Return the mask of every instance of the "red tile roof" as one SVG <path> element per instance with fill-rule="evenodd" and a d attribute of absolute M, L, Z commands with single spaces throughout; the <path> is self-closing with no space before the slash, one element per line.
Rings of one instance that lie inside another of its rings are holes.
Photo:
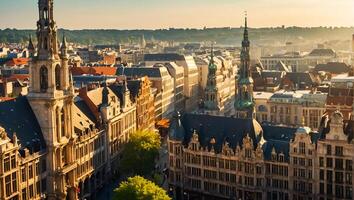
<path fill-rule="evenodd" d="M 0 102 L 9 101 L 14 99 L 15 98 L 7 97 L 0 97 Z"/>
<path fill-rule="evenodd" d="M 12 59 L 7 62 L 6 63 L 7 66 L 15 66 L 28 65 L 29 59 L 27 58 L 14 58 Z"/>
<path fill-rule="evenodd" d="M 9 82 L 18 80 L 23 81 L 29 80 L 29 76 L 30 78 L 29 74 L 14 74 L 9 77 L 7 79 L 8 83 Z"/>
<path fill-rule="evenodd" d="M 85 74 L 96 75 L 101 75 L 112 76 L 116 75 L 116 72 L 117 68 L 113 67 L 75 67 L 71 68 L 72 75 L 81 75 Z"/>

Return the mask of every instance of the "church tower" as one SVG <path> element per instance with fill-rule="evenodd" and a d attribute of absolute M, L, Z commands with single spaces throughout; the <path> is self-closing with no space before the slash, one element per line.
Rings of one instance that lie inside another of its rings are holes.
<path fill-rule="evenodd" d="M 204 94 L 204 109 L 207 111 L 220 111 L 220 108 L 218 98 L 218 89 L 216 85 L 216 75 L 217 67 L 214 61 L 214 51 L 212 46 L 211 51 L 211 56 L 210 61 L 208 67 L 208 76 L 207 83 Z"/>
<path fill-rule="evenodd" d="M 241 58 L 241 65 L 239 69 L 238 76 L 236 83 L 237 95 L 235 101 L 235 110 L 237 118 L 254 118 L 255 116 L 254 108 L 253 91 L 253 80 L 251 76 L 250 63 L 250 42 L 248 37 L 247 16 L 245 18 L 245 23 L 244 34 L 242 43 Z"/>
<path fill-rule="evenodd" d="M 76 199 L 75 179 L 74 164 L 75 160 L 74 155 L 74 146 L 75 136 L 73 132 L 72 117 L 73 97 L 74 97 L 72 81 L 70 77 L 68 66 L 68 58 L 66 48 L 66 41 L 64 36 L 61 49 L 58 48 L 57 29 L 53 14 L 53 0 L 38 0 L 39 14 L 39 19 L 37 23 L 37 50 L 33 49 L 32 57 L 30 65 L 30 78 L 31 82 L 28 96 L 28 100 L 34 113 L 39 123 L 46 143 L 47 151 L 47 168 L 48 172 L 47 185 L 47 195 L 48 199 Z M 33 46 L 32 41 L 30 41 L 30 46 Z"/>

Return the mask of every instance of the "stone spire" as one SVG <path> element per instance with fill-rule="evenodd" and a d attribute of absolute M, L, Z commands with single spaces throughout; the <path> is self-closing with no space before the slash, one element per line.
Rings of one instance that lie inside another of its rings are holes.
<path fill-rule="evenodd" d="M 207 110 L 219 110 L 218 95 L 218 89 L 216 85 L 216 73 L 217 67 L 214 60 L 214 54 L 213 43 L 211 47 L 211 52 L 210 59 L 208 67 L 208 76 L 207 83 L 204 94 L 204 108 Z"/>
<path fill-rule="evenodd" d="M 39 8 L 39 19 L 37 22 L 37 32 L 38 42 L 37 46 L 38 52 L 38 59 L 43 60 L 45 60 L 49 58 L 58 58 L 57 32 L 57 29 L 53 14 L 53 0 L 39 0 L 38 4 Z"/>
<path fill-rule="evenodd" d="M 65 35 L 63 33 L 62 44 L 60 50 L 61 52 L 61 56 L 62 60 L 63 58 L 67 58 L 68 57 L 67 52 L 67 43 Z"/>
<path fill-rule="evenodd" d="M 29 35 L 29 43 L 27 48 L 28 48 L 29 53 L 29 57 L 32 58 L 34 57 L 35 52 L 35 48 L 32 41 L 32 37 L 33 36 Z"/>
<path fill-rule="evenodd" d="M 250 44 L 248 32 L 247 19 L 247 12 L 245 15 L 245 25 L 242 44 L 242 48 L 240 56 L 241 58 L 241 63 L 238 74 L 237 83 L 236 88 L 237 86 L 237 95 L 235 101 L 235 105 L 236 117 L 241 118 L 254 118 L 255 116 L 254 110 L 253 89 L 253 80 L 251 76 L 250 69 Z"/>

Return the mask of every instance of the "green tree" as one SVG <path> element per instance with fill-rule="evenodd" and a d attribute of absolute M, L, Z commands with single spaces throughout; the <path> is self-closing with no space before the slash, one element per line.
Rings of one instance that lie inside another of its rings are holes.
<path fill-rule="evenodd" d="M 161 145 L 160 137 L 158 133 L 151 131 L 137 131 L 131 135 L 129 142 L 125 146 L 122 153 L 122 159 L 120 165 L 120 170 L 125 174 L 141 175 L 142 176 L 151 175 L 154 169 L 155 165 L 155 160 L 159 154 L 159 149 Z"/>
<path fill-rule="evenodd" d="M 139 176 L 134 176 L 136 177 L 131 177 L 126 181 L 122 182 L 118 188 L 114 190 L 113 200 L 171 200 L 171 199 L 163 189 L 159 187 L 154 183 Z"/>

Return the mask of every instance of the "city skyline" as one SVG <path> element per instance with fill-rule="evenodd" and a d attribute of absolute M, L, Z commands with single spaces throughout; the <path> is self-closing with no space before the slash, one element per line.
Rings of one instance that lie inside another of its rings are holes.
<path fill-rule="evenodd" d="M 246 9 L 249 14 L 250 27 L 264 27 L 291 26 L 310 27 L 327 26 L 350 27 L 354 26 L 353 20 L 354 16 L 354 1 L 350 0 L 335 1 L 325 0 L 313 0 L 309 1 L 303 0 L 294 1 L 266 0 L 239 1 L 225 0 L 216 1 L 210 0 L 203 1 L 199 0 L 188 1 L 186 0 L 175 1 L 149 0 L 142 3 L 137 0 L 132 0 L 128 2 L 117 0 L 102 0 L 98 1 L 88 0 L 78 0 L 74 1 L 64 0 L 59 1 L 55 1 L 56 13 L 55 18 L 60 28 L 71 29 L 156 29 L 173 27 L 178 28 L 228 27 L 238 27 L 243 25 L 243 14 Z M 34 29 L 36 25 L 32 22 L 37 19 L 37 7 L 33 6 L 36 1 L 34 0 L 0 1 L 0 17 L 4 19 L 0 26 L 0 28 Z M 336 9 L 336 15 L 330 15 L 333 11 L 334 6 Z M 16 15 L 11 14 L 16 9 Z"/>

